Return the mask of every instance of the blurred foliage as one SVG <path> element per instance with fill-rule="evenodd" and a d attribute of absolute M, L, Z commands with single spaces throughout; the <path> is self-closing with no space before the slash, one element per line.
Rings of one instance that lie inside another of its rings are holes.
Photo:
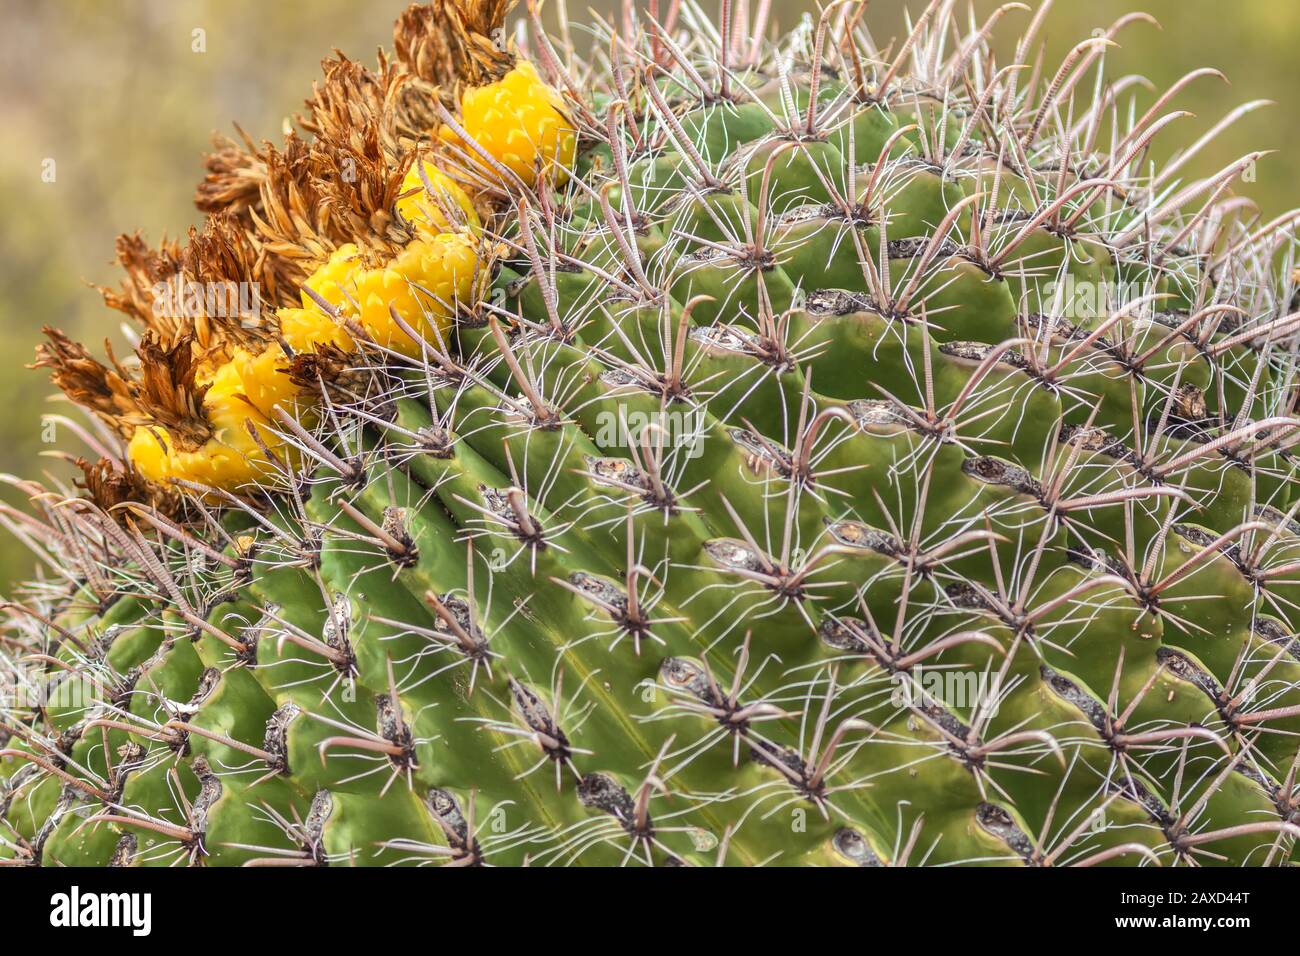
<path fill-rule="evenodd" d="M 41 414 L 65 410 L 49 404 L 51 389 L 42 373 L 22 370 L 47 323 L 92 342 L 117 334 L 118 319 L 86 284 L 116 282 L 111 260 L 116 233 L 140 228 L 150 240 L 182 234 L 198 219 L 190 200 L 210 134 L 236 121 L 254 138 L 277 138 L 286 117 L 299 107 L 323 57 L 335 47 L 370 64 L 377 46 L 390 42 L 392 20 L 407 0 L 314 0 L 310 3 L 257 0 L 0 0 L 0 118 L 7 148 L 0 150 L 0 349 L 4 362 L 0 390 L 0 470 L 30 476 L 47 467 L 66 473 L 66 465 L 40 455 L 56 448 L 77 452 L 70 435 L 43 445 Z M 1245 118 L 1204 151 L 1188 174 L 1208 174 L 1255 148 L 1279 150 L 1260 164 L 1255 181 L 1238 186 L 1268 217 L 1296 203 L 1294 183 L 1300 168 L 1300 125 L 1286 119 L 1300 106 L 1300 60 L 1293 51 L 1300 34 L 1300 4 L 1269 0 L 1057 0 L 1042 30 L 1050 74 L 1072 45 L 1136 7 L 1156 16 L 1164 29 L 1141 23 L 1130 24 L 1108 56 L 1108 75 L 1143 74 L 1161 91 L 1195 66 L 1223 69 L 1233 84 L 1203 77 L 1173 103 L 1198 115 L 1161 134 L 1153 153 L 1158 157 L 1193 139 L 1241 102 L 1268 97 L 1278 104 Z M 924 7 L 921 0 L 872 0 L 866 20 L 881 45 L 904 33 L 904 10 Z M 0 546 L 0 592 L 30 569 L 30 557 L 7 538 Z M 581 48 L 590 8 L 609 16 L 616 3 L 569 1 L 573 41 Z M 1029 13 L 1009 14 L 999 26 L 998 55 L 1006 63 Z M 799 0 L 775 0 L 776 18 L 788 27 L 814 6 Z M 981 21 L 995 4 L 976 0 L 975 17 Z M 554 22 L 561 4 L 551 0 L 546 16 Z M 1157 94 L 1139 97 L 1143 111 Z M 42 178 L 53 160 L 54 181 Z"/>

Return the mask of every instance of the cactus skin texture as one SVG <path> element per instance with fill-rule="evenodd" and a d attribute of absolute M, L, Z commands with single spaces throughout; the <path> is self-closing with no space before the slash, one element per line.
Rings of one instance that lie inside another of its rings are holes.
<path fill-rule="evenodd" d="M 521 48 L 497 43 L 507 4 L 448 1 L 408 10 L 376 71 L 335 59 L 285 149 L 219 142 L 198 198 L 210 221 L 185 247 L 121 246 L 129 280 L 108 302 L 141 319 L 141 275 L 258 282 L 268 301 L 258 324 L 148 317 L 137 361 L 105 368 L 56 332 L 39 360 L 94 417 L 83 492 L 23 482 L 36 516 L 2 519 L 45 563 L 11 605 L 0 645 L 0 861 L 13 865 L 666 865 L 1279 865 L 1294 854 L 1300 691 L 1300 502 L 1291 447 L 1297 438 L 1293 216 L 1261 225 L 1228 188 L 1254 154 L 1203 181 L 1147 164 L 1144 146 L 1176 117 L 1167 97 L 1145 115 L 1101 92 L 1107 42 L 1133 18 L 1038 69 L 996 64 L 986 41 L 1013 4 L 973 27 L 950 22 L 951 3 L 931 2 L 904 43 L 877 51 L 846 4 L 776 42 L 748 5 L 727 3 L 714 26 L 689 2 L 667 23 L 600 39 L 589 70 L 535 31 Z M 214 416 L 243 466 L 203 471 L 128 446 L 137 430 L 215 442 Z M 1037 47 L 1035 18 L 1018 47 Z"/>

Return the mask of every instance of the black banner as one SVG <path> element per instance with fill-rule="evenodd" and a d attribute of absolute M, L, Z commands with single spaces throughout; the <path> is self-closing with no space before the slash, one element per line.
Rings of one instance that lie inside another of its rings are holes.
<path fill-rule="evenodd" d="M 336 944 L 354 933 L 375 940 L 388 931 L 401 935 L 429 933 L 431 942 L 457 927 L 515 934 L 545 927 L 578 940 L 597 929 L 644 926 L 644 937 L 670 940 L 687 925 L 702 933 L 709 924 L 732 947 L 751 933 L 756 943 L 770 942 L 778 925 L 820 942 L 845 932 L 868 945 L 875 934 L 915 936 L 918 946 L 954 938 L 1001 940 L 1013 926 L 1018 939 L 1179 938 L 1192 933 L 1225 945 L 1256 929 L 1282 933 L 1296 924 L 1295 888 L 1287 874 L 1263 869 L 925 870 L 820 870 L 730 869 L 662 872 L 631 868 L 614 872 L 586 870 L 368 870 L 333 868 L 310 870 L 80 870 L 0 869 L 6 936 L 92 934 L 120 943 L 240 941 Z"/>

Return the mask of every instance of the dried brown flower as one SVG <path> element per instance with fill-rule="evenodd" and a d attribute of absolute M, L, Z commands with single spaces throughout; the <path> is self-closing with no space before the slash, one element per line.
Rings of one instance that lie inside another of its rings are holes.
<path fill-rule="evenodd" d="M 195 349 L 190 339 L 182 338 L 167 349 L 153 334 L 147 334 L 137 350 L 140 361 L 140 378 L 135 396 L 137 424 L 157 424 L 166 428 L 177 446 L 183 450 L 195 450 L 211 437 L 212 430 L 201 404 L 209 386 L 196 384 L 196 368 Z"/>
<path fill-rule="evenodd" d="M 413 4 L 397 20 L 394 30 L 394 48 L 399 59 L 411 73 L 439 88 L 445 94 L 458 99 L 462 85 L 478 86 L 500 79 L 514 66 L 516 57 L 505 42 L 504 21 L 515 0 L 437 0 L 428 4 Z"/>
<path fill-rule="evenodd" d="M 85 490 L 89 499 L 107 514 L 114 515 L 124 514 L 119 506 L 129 502 L 152 505 L 164 514 L 176 513 L 180 502 L 175 494 L 154 483 L 145 480 L 128 462 L 121 463 L 102 456 L 94 462 L 78 457 L 75 463 L 82 473 L 82 479 L 75 482 L 77 486 Z"/>
<path fill-rule="evenodd" d="M 36 359 L 31 368 L 50 368 L 52 381 L 71 399 L 120 431 L 124 431 L 123 418 L 135 410 L 134 387 L 130 376 L 112 357 L 111 347 L 106 345 L 114 367 L 110 368 L 91 356 L 85 346 L 72 340 L 61 331 L 47 326 L 42 329 L 49 341 L 38 346 Z"/>

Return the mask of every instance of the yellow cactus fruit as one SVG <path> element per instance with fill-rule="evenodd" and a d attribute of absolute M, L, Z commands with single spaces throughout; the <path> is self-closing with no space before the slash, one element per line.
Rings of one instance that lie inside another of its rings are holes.
<path fill-rule="evenodd" d="M 428 161 L 412 164 L 402 183 L 402 197 L 396 201 L 396 209 L 404 219 L 416 225 L 421 231 L 433 233 L 452 232 L 465 228 L 476 234 L 481 231 L 481 222 L 473 203 L 459 184 Z"/>
<path fill-rule="evenodd" d="M 208 386 L 203 399 L 203 412 L 212 434 L 199 448 L 181 448 L 166 428 L 160 425 L 136 426 L 128 445 L 128 454 L 136 469 L 145 477 L 165 484 L 169 479 L 183 479 L 227 490 L 236 490 L 269 476 L 274 468 L 261 444 L 248 433 L 249 421 L 256 427 L 262 443 L 283 457 L 283 442 L 271 428 L 276 405 L 300 419 L 310 414 L 310 408 L 298 402 L 300 391 L 287 374 L 289 360 L 279 343 L 256 352 L 238 346 L 226 362 L 201 368 L 196 376 L 197 384 Z M 325 324 L 333 325 L 320 311 L 315 312 Z"/>
<path fill-rule="evenodd" d="M 338 247 L 324 264 L 317 269 L 303 284 L 304 288 L 301 294 L 303 308 L 309 311 L 318 308 L 316 300 L 307 292 L 308 288 L 336 308 L 345 309 L 349 306 L 347 290 L 351 289 L 355 275 L 362 266 L 360 251 L 355 244 L 348 243 Z"/>
<path fill-rule="evenodd" d="M 355 345 L 347 332 L 331 318 L 314 305 L 310 308 L 280 308 L 277 313 L 281 335 L 295 352 L 311 352 L 325 345 L 332 345 L 344 351 L 351 351 Z"/>
<path fill-rule="evenodd" d="M 499 162 L 510 169 L 528 186 L 535 186 L 539 169 L 553 174 L 558 184 L 565 182 L 575 160 L 577 135 L 572 123 L 565 114 L 559 93 L 541 80 L 531 63 L 522 60 L 500 80 L 483 86 L 467 88 L 462 95 L 460 123 L 471 138 Z M 451 143 L 460 142 L 460 136 L 445 125 L 439 132 L 440 138 Z"/>
<path fill-rule="evenodd" d="M 273 449 L 281 442 L 270 429 L 268 421 L 229 387 L 229 380 L 234 377 L 223 371 L 219 375 L 226 375 L 221 388 L 215 382 L 204 399 L 204 411 L 212 429 L 212 436 L 195 450 L 185 450 L 178 447 L 165 427 L 156 425 L 136 427 L 128 446 L 128 454 L 135 467 L 145 478 L 164 484 L 173 479 L 183 479 L 216 488 L 235 490 L 255 483 L 271 474 L 275 468 L 262 448 L 249 433 L 245 423 L 251 421 L 258 430 L 259 438 Z"/>
<path fill-rule="evenodd" d="M 290 361 L 279 344 L 274 344 L 258 353 L 254 354 L 244 349 L 237 350 L 227 368 L 231 369 L 239 391 L 253 407 L 269 419 L 274 415 L 273 410 L 277 405 L 296 417 L 301 417 L 302 410 L 298 399 L 301 389 L 293 383 L 288 373 Z"/>
<path fill-rule="evenodd" d="M 392 260 L 378 268 L 366 269 L 354 245 L 342 246 L 305 284 L 345 315 L 355 318 L 380 345 L 416 357 L 422 349 L 392 317 L 390 306 L 412 330 L 431 343 L 445 342 L 458 305 L 471 299 L 475 276 L 481 271 L 478 240 L 465 232 L 435 234 L 411 241 Z M 304 300 L 312 301 L 304 292 Z"/>
<path fill-rule="evenodd" d="M 145 478 L 164 483 L 171 479 L 183 479 L 227 490 L 236 490 L 269 476 L 274 468 L 262 446 L 248 433 L 248 421 L 257 428 L 261 442 L 283 458 L 289 450 L 271 428 L 276 405 L 302 422 L 312 420 L 311 398 L 300 398 L 302 391 L 288 376 L 289 359 L 278 342 L 256 352 L 238 346 L 227 361 L 202 367 L 196 375 L 196 383 L 208 387 L 203 400 L 203 412 L 212 430 L 211 437 L 197 448 L 188 450 L 179 447 L 167 429 L 161 425 L 136 426 L 128 445 L 128 455 L 136 468 Z M 350 346 L 352 341 L 322 312 L 294 309 L 281 311 L 282 333 L 293 348 L 308 351 L 324 342 Z"/>
<path fill-rule="evenodd" d="M 458 233 L 444 233 L 412 241 L 385 267 L 360 273 L 356 277 L 356 298 L 361 307 L 360 322 L 379 344 L 413 356 L 421 354 L 421 347 L 393 319 L 390 310 L 391 305 L 411 329 L 430 342 L 446 341 L 458 304 L 471 299 L 474 278 L 480 267 L 477 242 L 472 237 Z"/>
<path fill-rule="evenodd" d="M 445 175 L 429 166 L 429 181 L 462 211 L 464 222 L 448 231 L 427 233 L 409 243 L 391 260 L 378 268 L 368 268 L 357 245 L 341 246 L 304 284 L 303 308 L 283 308 L 277 312 L 282 340 L 294 351 L 309 353 L 328 344 L 349 352 L 355 345 L 347 330 L 307 292 L 308 288 L 342 315 L 356 320 L 380 345 L 417 357 L 422 349 L 392 317 L 393 308 L 413 331 L 430 341 L 445 340 L 459 303 L 469 300 L 480 268 L 478 230 L 481 226 L 467 195 Z M 198 447 L 179 447 L 165 426 L 136 426 L 128 444 L 129 457 L 142 476 L 164 484 L 173 479 L 182 479 L 232 491 L 270 476 L 275 465 L 248 431 L 248 422 L 256 428 L 262 443 L 279 455 L 294 452 L 272 431 L 276 405 L 303 422 L 312 419 L 311 403 L 286 374 L 290 359 L 279 342 L 257 351 L 238 346 L 226 356 L 211 356 L 196 371 L 197 384 L 208 386 L 202 403 L 212 435 Z M 445 215 L 452 209 L 413 196 L 404 214 L 432 229 L 452 225 Z"/>

